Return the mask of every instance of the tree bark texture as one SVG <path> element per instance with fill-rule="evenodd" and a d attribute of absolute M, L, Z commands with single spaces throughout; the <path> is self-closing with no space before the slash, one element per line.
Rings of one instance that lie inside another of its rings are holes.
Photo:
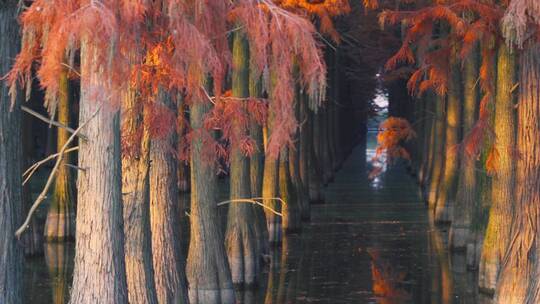
<path fill-rule="evenodd" d="M 122 182 L 125 249 L 126 276 L 128 288 L 128 297 L 130 303 L 152 304 L 157 302 L 157 297 L 154 279 L 150 223 L 149 193 L 150 147 L 150 140 L 147 128 L 143 126 L 143 105 L 137 103 L 135 90 L 129 88 L 124 97 L 122 105 L 122 136 L 127 143 L 125 148 L 134 151 L 124 151 L 122 158 Z M 136 133 L 142 129 L 143 134 L 139 137 Z"/>
<path fill-rule="evenodd" d="M 89 121 L 83 131 L 88 140 L 79 142 L 79 166 L 85 170 L 79 174 L 77 184 L 78 188 L 76 230 L 76 249 L 73 284 L 70 303 L 74 304 L 107 303 L 128 303 L 124 255 L 124 240 L 121 186 L 120 134 L 119 111 L 112 105 L 107 94 L 96 93 L 107 89 L 111 82 L 98 66 L 97 46 L 84 39 L 81 45 L 81 78 L 80 121 L 84 123 Z"/>
<path fill-rule="evenodd" d="M 233 284 L 248 287 L 254 286 L 257 280 L 260 268 L 259 263 L 260 250 L 256 230 L 256 215 L 253 206 L 244 202 L 233 202 L 229 206 L 225 241 L 229 264 L 230 264 Z M 241 149 L 241 143 L 234 140 L 246 137 L 246 131 L 239 121 L 232 121 L 233 140 L 231 142 L 230 169 L 230 200 L 248 199 L 252 197 L 251 190 L 250 167 L 248 158 Z M 233 44 L 232 93 L 234 97 L 244 98 L 249 97 L 249 58 L 248 41 L 242 32 L 234 33 Z"/>
<path fill-rule="evenodd" d="M 177 138 L 176 130 L 171 130 L 166 136 L 152 140 L 150 146 L 150 222 L 152 237 L 152 251 L 156 290 L 159 303 L 187 303 L 187 287 L 184 269 L 184 261 L 180 245 L 180 221 L 178 209 L 180 200 L 177 184 L 177 171 L 178 161 L 173 154 L 176 150 Z M 159 103 L 176 114 L 176 108 L 169 94 L 160 88 L 157 98 Z"/>
<path fill-rule="evenodd" d="M 500 266 L 508 244 L 513 211 L 515 185 L 514 184 L 514 169 L 515 161 L 514 154 L 516 141 L 515 128 L 516 124 L 514 102 L 512 91 L 515 82 L 516 64 L 515 56 L 507 46 L 501 45 L 498 52 L 497 69 L 497 91 L 495 103 L 495 118 L 494 123 L 495 141 L 494 145 L 498 152 L 497 172 L 492 181 L 491 194 L 491 206 L 480 265 L 479 276 L 479 287 L 485 291 L 493 294 Z"/>
<path fill-rule="evenodd" d="M 504 256 L 496 288 L 495 299 L 496 303 L 512 304 L 517 303 L 536 303 L 540 302 L 539 257 L 539 248 L 538 239 L 540 224 L 540 133 L 540 45 L 534 44 L 526 48 L 520 58 L 520 84 L 517 125 L 517 148 L 519 156 L 517 160 L 515 180 L 515 206 L 508 247 Z"/>
<path fill-rule="evenodd" d="M 15 231 L 21 223 L 22 209 L 22 192 L 21 167 L 22 163 L 21 122 L 21 113 L 19 107 L 19 100 L 10 110 L 10 98 L 8 92 L 8 87 L 4 84 L 0 84 L 0 228 L 0 303 L 13 304 L 22 303 L 22 287 L 23 253 L 14 236 Z M 19 28 L 17 22 L 17 1 L 6 1 L 0 7 L 0 64 L 0 74 L 5 75 L 11 67 L 12 61 L 18 52 L 19 40 Z"/>
<path fill-rule="evenodd" d="M 466 245 L 471 233 L 470 228 L 474 205 L 476 201 L 476 170 L 475 168 L 476 162 L 473 155 L 463 155 L 460 166 L 456 198 L 452 224 L 450 231 L 450 248 L 454 250 L 458 250 L 462 251 L 466 249 Z M 478 100 L 478 90 L 476 86 L 476 82 L 478 78 L 478 54 L 475 50 L 466 61 L 464 69 L 464 99 L 463 122 L 463 132 L 465 135 L 469 133 L 475 124 Z"/>
<path fill-rule="evenodd" d="M 435 211 L 435 223 L 450 223 L 452 220 L 453 210 L 457 188 L 458 171 L 460 158 L 457 146 L 460 140 L 461 118 L 461 81 L 460 68 L 455 59 L 452 59 L 450 70 L 450 78 L 448 82 L 448 92 L 447 96 L 445 148 L 446 148 L 443 169 L 436 202 Z"/>
<path fill-rule="evenodd" d="M 190 221 L 191 235 L 186 272 L 189 284 L 189 299 L 191 304 L 216 304 L 220 303 L 231 304 L 235 302 L 235 298 L 229 265 L 227 259 L 224 243 L 223 231 L 221 231 L 217 207 L 217 180 L 215 162 L 203 158 L 204 143 L 203 134 L 208 131 L 204 130 L 204 118 L 211 106 L 199 100 L 193 103 L 190 110 L 190 119 L 192 130 L 200 135 L 193 138 L 191 144 L 191 210 Z"/>

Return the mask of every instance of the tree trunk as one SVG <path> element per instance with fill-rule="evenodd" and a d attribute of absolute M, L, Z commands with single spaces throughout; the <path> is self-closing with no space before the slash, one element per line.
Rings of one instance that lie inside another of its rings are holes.
<path fill-rule="evenodd" d="M 70 164 L 72 159 L 71 154 L 64 155 L 64 157 L 56 175 L 53 195 L 50 204 L 45 225 L 44 234 L 46 241 L 68 241 L 73 239 L 75 232 L 75 215 L 74 210 L 76 195 L 75 197 L 74 180 L 73 175 L 70 168 L 65 165 Z M 60 90 L 57 108 L 57 118 L 60 123 L 69 126 L 71 122 L 70 114 L 69 83 L 67 71 L 64 70 L 60 76 Z M 57 151 L 61 150 L 71 134 L 66 130 L 62 128 L 57 128 Z"/>
<path fill-rule="evenodd" d="M 515 161 L 513 152 L 515 148 L 515 111 L 512 90 L 515 81 L 516 65 L 515 56 L 506 45 L 501 45 L 498 52 L 497 73 L 497 91 L 495 103 L 495 118 L 494 122 L 495 142 L 499 157 L 497 163 L 497 173 L 492 182 L 491 195 L 491 206 L 480 265 L 479 278 L 479 286 L 483 290 L 493 294 L 502 260 L 508 246 L 510 229 L 513 211 L 514 197 L 514 167 Z"/>
<path fill-rule="evenodd" d="M 189 117 L 187 116 L 186 111 L 187 106 L 185 102 L 185 97 L 179 93 L 178 98 L 178 120 L 182 122 L 180 124 L 178 127 L 178 138 L 186 138 L 189 130 L 188 128 L 189 120 L 188 122 Z M 186 193 L 190 191 L 190 172 L 189 163 L 183 161 L 179 161 L 178 168 L 178 187 L 181 193 Z"/>
<path fill-rule="evenodd" d="M 0 289 L 0 303 L 13 304 L 22 303 L 22 287 L 23 253 L 14 236 L 15 231 L 21 223 L 22 190 L 21 169 L 22 162 L 21 123 L 21 116 L 18 100 L 10 111 L 10 99 L 7 86 L 3 83 L 0 87 L 0 228 L 0 236 L 2 240 L 0 244 Z M 19 41 L 19 29 L 17 21 L 17 1 L 6 1 L 0 7 L 0 64 L 0 75 L 6 75 L 18 51 Z"/>
<path fill-rule="evenodd" d="M 25 257 L 35 257 L 43 254 L 43 224 L 35 215 L 31 220 L 27 232 L 22 235 L 21 240 Z M 33 117 L 29 115 L 22 115 L 22 133 L 23 155 L 22 159 L 23 163 L 23 168 L 28 168 L 34 163 L 33 159 L 34 151 L 33 142 L 32 121 Z M 31 182 L 29 180 L 23 187 L 22 200 L 23 198 L 23 214 L 27 214 L 30 210 L 33 203 L 32 188 Z"/>
<path fill-rule="evenodd" d="M 422 98 L 424 105 L 424 110 L 419 118 L 423 120 L 423 136 L 421 137 L 423 142 L 422 155 L 423 155 L 422 160 L 421 168 L 419 174 L 419 178 L 420 186 L 424 191 L 430 178 L 431 167 L 433 155 L 434 130 L 433 130 L 435 121 L 433 112 L 435 108 L 433 104 L 433 100 L 430 95 L 427 95 Z"/>
<path fill-rule="evenodd" d="M 299 129 L 295 135 L 295 145 L 288 149 L 289 165 L 290 177 L 295 193 L 294 193 L 297 199 L 297 206 L 299 214 L 301 220 L 309 219 L 309 195 L 301 178 L 300 171 L 301 138 L 300 140 L 301 133 Z M 300 105 L 303 101 L 302 94 L 298 88 L 296 95 L 295 109 L 297 121 L 302 122 L 302 118 L 300 115 Z"/>
<path fill-rule="evenodd" d="M 282 210 L 279 202 L 271 198 L 276 198 L 279 196 L 278 175 L 278 160 L 270 157 L 265 157 L 264 166 L 262 197 L 267 199 L 262 200 L 264 205 L 276 211 Z M 281 239 L 281 218 L 269 210 L 265 209 L 265 213 L 268 235 L 268 240 L 270 245 L 276 245 L 280 243 Z M 267 123 L 267 133 L 270 134 L 271 132 L 272 118 L 270 117 Z"/>
<path fill-rule="evenodd" d="M 451 63 L 450 74 L 450 78 L 448 84 L 447 105 L 446 116 L 445 157 L 443 173 L 441 177 L 435 209 L 435 223 L 449 223 L 452 221 L 453 209 L 455 202 L 455 196 L 457 189 L 457 182 L 459 163 L 459 154 L 457 150 L 457 146 L 459 142 L 461 123 L 461 85 L 460 68 L 453 58 Z"/>
<path fill-rule="evenodd" d="M 220 223 L 218 215 L 216 195 L 217 191 L 217 183 L 216 170 L 214 161 L 205 159 L 203 155 L 205 148 L 203 134 L 209 136 L 204 129 L 204 119 L 211 107 L 202 101 L 198 100 L 191 105 L 190 118 L 192 130 L 200 135 L 193 138 L 191 144 L 191 213 L 190 217 L 191 223 L 191 236 L 188 257 L 188 262 L 186 271 L 189 284 L 189 298 L 191 304 L 205 304 L 222 303 L 227 304 L 234 303 L 235 299 L 231 275 L 224 245 L 223 233 L 220 229 Z"/>
<path fill-rule="evenodd" d="M 476 162 L 473 156 L 465 155 L 462 159 L 459 172 L 458 185 L 452 224 L 450 231 L 449 241 L 449 245 L 452 250 L 465 250 L 467 242 L 470 237 L 470 232 L 471 219 L 476 200 Z M 464 75 L 464 100 L 463 123 L 463 133 L 468 134 L 473 127 L 476 119 L 476 112 L 478 100 L 478 91 L 476 87 L 476 81 L 478 78 L 478 55 L 475 50 L 466 61 Z"/>
<path fill-rule="evenodd" d="M 87 124 L 83 131 L 88 140 L 79 142 L 79 166 L 85 170 L 78 175 L 78 187 L 76 229 L 76 249 L 73 284 L 70 302 L 74 304 L 97 303 L 128 303 L 124 254 L 124 241 L 122 209 L 119 111 L 112 105 L 106 94 L 96 94 L 96 89 L 108 88 L 111 80 L 98 69 L 98 46 L 84 40 L 81 44 L 81 79 L 80 121 Z"/>
<path fill-rule="evenodd" d="M 433 136 L 434 147 L 432 154 L 432 165 L 427 196 L 429 209 L 435 209 L 438 194 L 438 190 L 443 168 L 444 152 L 445 119 L 445 97 L 436 96 L 434 99 L 435 105 L 435 115 L 434 119 L 435 121 L 434 126 L 435 128 Z"/>
<path fill-rule="evenodd" d="M 256 149 L 250 157 L 249 163 L 250 167 L 251 193 L 252 197 L 262 197 L 263 178 L 265 158 L 264 155 L 265 152 L 263 138 L 263 128 L 259 123 L 252 119 L 250 121 L 250 137 L 255 141 Z M 264 210 L 261 206 L 253 206 L 256 218 L 255 217 L 256 227 L 256 236 L 258 240 L 260 248 L 260 253 L 267 254 L 269 250 L 268 245 L 268 239 L 269 239 Z M 250 74 L 249 93 L 250 97 L 255 98 L 259 98 L 261 94 L 261 87 L 262 85 L 260 79 L 257 79 Z"/>
<path fill-rule="evenodd" d="M 301 124 L 299 132 L 299 170 L 300 182 L 302 183 L 303 189 L 304 201 L 302 211 L 302 220 L 309 221 L 311 217 L 311 209 L 309 191 L 310 186 L 309 183 L 309 167 L 310 145 L 309 137 L 310 137 L 311 122 L 309 121 L 308 106 L 308 98 L 306 94 L 302 93 L 300 98 L 299 111 L 299 121 Z"/>
<path fill-rule="evenodd" d="M 225 240 L 228 258 L 231 270 L 233 284 L 248 287 L 254 286 L 259 276 L 259 246 L 256 231 L 256 216 L 254 207 L 243 202 L 233 202 L 229 205 L 226 236 Z M 237 121 L 232 121 L 233 138 L 231 142 L 230 169 L 230 200 L 245 199 L 251 199 L 251 185 L 249 160 L 241 149 L 241 142 L 235 139 L 241 140 L 247 135 L 244 127 Z M 232 89 L 232 96 L 242 98 L 249 97 L 249 58 L 248 41 L 242 32 L 235 32 L 233 40 Z M 237 106 L 243 106 L 244 102 L 240 101 Z"/>
<path fill-rule="evenodd" d="M 152 237 L 152 251 L 156 290 L 159 303 L 187 303 L 186 281 L 184 273 L 184 261 L 180 245 L 180 228 L 178 208 L 180 200 L 177 185 L 177 168 L 178 162 L 174 155 L 177 139 L 176 130 L 172 131 L 162 138 L 152 140 L 150 150 L 150 221 Z M 157 98 L 157 102 L 171 111 L 176 113 L 176 107 L 168 93 L 160 88 Z"/>
<path fill-rule="evenodd" d="M 320 122 L 319 114 L 310 111 L 307 120 L 309 124 L 308 143 L 309 150 L 308 159 L 309 175 L 308 179 L 310 203 L 324 203 L 324 198 L 322 190 L 322 178 L 323 174 L 322 161 L 320 150 L 320 145 L 319 143 L 321 139 Z"/>
<path fill-rule="evenodd" d="M 540 146 L 540 86 L 540 45 L 535 44 L 528 47 L 521 56 L 520 88 L 518 105 L 517 144 L 518 155 L 516 168 L 515 183 L 515 209 L 508 246 L 501 267 L 495 295 L 496 303 L 512 304 L 517 303 L 539 303 L 540 299 L 539 260 L 539 251 L 538 238 L 540 226 L 540 154 L 538 150 Z"/>
<path fill-rule="evenodd" d="M 147 126 L 143 126 L 143 105 L 137 104 L 135 90 L 130 89 L 125 94 L 122 106 L 122 136 L 127 142 L 122 159 L 122 183 L 125 243 L 126 276 L 128 288 L 129 303 L 157 303 L 157 298 L 154 278 L 150 224 L 149 196 L 150 140 Z M 143 133 L 139 142 L 136 132 L 142 129 Z"/>
<path fill-rule="evenodd" d="M 333 181 L 334 176 L 333 167 L 332 152 L 330 147 L 330 143 L 329 120 L 329 107 L 327 104 L 325 107 L 321 108 L 319 113 L 321 126 L 320 125 L 321 137 L 319 140 L 321 147 L 321 151 L 322 161 L 321 165 L 323 169 L 323 184 L 325 187 L 329 183 Z"/>
<path fill-rule="evenodd" d="M 284 234 L 298 232 L 301 228 L 301 223 L 300 212 L 296 190 L 293 185 L 291 179 L 291 174 L 289 168 L 289 147 L 283 147 L 280 153 L 279 162 L 279 172 L 278 176 L 279 182 L 279 190 L 280 198 L 285 202 L 282 207 L 282 230 Z"/>

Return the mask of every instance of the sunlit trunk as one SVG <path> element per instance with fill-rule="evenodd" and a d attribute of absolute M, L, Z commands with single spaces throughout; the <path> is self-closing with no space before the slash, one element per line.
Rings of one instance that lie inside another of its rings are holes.
<path fill-rule="evenodd" d="M 21 223 L 22 190 L 21 169 L 22 162 L 21 121 L 21 114 L 18 100 L 11 111 L 10 107 L 10 99 L 7 86 L 3 83 L 0 87 L 0 210 L 0 257 L 0 303 L 18 304 L 22 302 L 22 291 L 23 283 L 22 279 L 23 259 L 23 253 L 14 236 L 15 231 Z M 19 40 L 19 29 L 16 17 L 18 10 L 17 1 L 6 1 L 0 7 L 0 64 L 0 74 L 5 75 L 11 67 L 12 61 L 18 52 Z"/>
<path fill-rule="evenodd" d="M 282 206 L 282 230 L 284 234 L 298 232 L 301 228 L 300 209 L 298 203 L 297 193 L 291 179 L 291 174 L 289 168 L 289 158 L 288 147 L 283 147 L 280 153 L 279 160 L 279 196 L 284 202 Z"/>
<path fill-rule="evenodd" d="M 150 217 L 153 263 L 158 303 L 175 303 L 187 301 L 187 285 L 185 280 L 184 261 L 180 247 L 180 232 L 178 207 L 180 202 L 177 184 L 177 171 L 178 161 L 173 154 L 177 143 L 176 130 L 172 130 L 165 137 L 151 140 L 150 149 L 150 175 L 149 179 L 150 191 Z M 157 102 L 176 114 L 176 107 L 170 95 L 162 89 L 158 91 Z"/>
<path fill-rule="evenodd" d="M 451 250 L 465 250 L 467 242 L 470 236 L 470 232 L 471 218 L 473 214 L 473 210 L 476 200 L 476 162 L 473 156 L 465 155 L 462 158 L 459 171 L 459 178 L 452 224 L 450 231 L 450 237 L 449 241 Z M 463 118 L 463 133 L 465 136 L 470 132 L 474 125 L 476 120 L 476 112 L 478 101 L 478 90 L 476 84 L 478 77 L 478 53 L 475 51 L 467 58 L 464 69 L 464 95 Z"/>
<path fill-rule="evenodd" d="M 220 226 L 217 207 L 217 180 L 215 162 L 204 158 L 204 142 L 200 135 L 193 138 L 191 144 L 191 209 L 190 220 L 191 236 L 186 271 L 189 284 L 189 299 L 191 304 L 216 304 L 220 303 L 231 304 L 235 302 L 234 293 L 230 270 L 224 245 L 224 238 Z M 210 105 L 200 100 L 195 100 L 190 109 L 190 119 L 192 130 L 205 135 L 204 124 L 204 118 L 210 109 Z"/>
<path fill-rule="evenodd" d="M 526 48 L 520 58 L 520 79 L 516 144 L 518 154 L 515 177 L 515 209 L 510 235 L 510 241 L 501 266 L 498 282 L 496 288 L 495 299 L 497 303 L 511 304 L 516 303 L 536 303 L 540 302 L 539 257 L 539 248 L 538 241 L 540 225 L 540 154 L 538 150 L 540 143 L 540 45 L 534 44 Z"/>
<path fill-rule="evenodd" d="M 122 185 L 125 241 L 125 252 L 126 274 L 128 289 L 129 303 L 157 303 L 157 299 L 154 278 L 151 241 L 149 199 L 150 140 L 147 127 L 143 127 L 143 105 L 137 103 L 135 90 L 129 89 L 123 98 L 121 113 L 122 126 L 121 131 L 126 143 L 123 150 L 122 161 Z M 138 136 L 141 129 L 143 134 Z"/>
<path fill-rule="evenodd" d="M 265 157 L 264 164 L 263 183 L 262 192 L 263 202 L 265 206 L 275 211 L 281 211 L 281 205 L 279 201 L 275 200 L 279 195 L 278 178 L 278 159 L 274 159 L 270 157 Z M 271 211 L 265 208 L 265 213 L 269 245 L 277 245 L 281 240 L 281 223 L 282 219 Z M 273 121 L 271 115 L 267 124 L 267 133 L 271 135 Z"/>
<path fill-rule="evenodd" d="M 500 266 L 508 245 L 510 229 L 512 218 L 514 200 L 514 170 L 515 160 L 513 151 L 515 150 L 515 111 L 512 90 L 515 81 L 516 63 L 515 56 L 507 46 L 501 45 L 498 52 L 497 69 L 497 91 L 495 103 L 495 117 L 494 121 L 495 147 L 498 151 L 497 172 L 493 179 L 491 193 L 491 206 L 480 265 L 479 276 L 479 287 L 485 291 L 493 293 L 495 287 Z"/>
<path fill-rule="evenodd" d="M 251 193 L 252 197 L 257 198 L 262 197 L 263 181 L 265 159 L 264 154 L 265 152 L 263 138 L 263 126 L 258 122 L 253 119 L 250 120 L 249 133 L 250 137 L 255 141 L 256 149 L 250 157 L 249 163 L 250 167 L 250 177 Z M 260 206 L 253 206 L 256 218 L 254 219 L 256 224 L 256 236 L 258 240 L 261 252 L 262 253 L 267 253 L 269 249 L 268 246 L 268 239 L 269 239 L 265 216 L 264 209 Z M 261 94 L 261 80 L 256 77 L 252 77 L 252 73 L 250 73 L 249 86 L 249 95 L 253 98 L 259 98 Z"/>
<path fill-rule="evenodd" d="M 438 190 L 443 168 L 443 162 L 445 157 L 444 152 L 444 143 L 446 122 L 445 113 L 445 97 L 436 96 L 434 99 L 435 105 L 435 115 L 433 119 L 435 120 L 434 126 L 433 141 L 432 163 L 429 185 L 427 192 L 428 205 L 430 209 L 435 209 L 438 195 Z"/>
<path fill-rule="evenodd" d="M 251 185 L 249 160 L 241 149 L 241 142 L 235 139 L 241 140 L 247 135 L 244 127 L 237 121 L 232 121 L 233 140 L 231 140 L 230 169 L 230 198 L 231 202 L 229 206 L 226 235 L 225 239 L 228 258 L 231 270 L 233 284 L 252 286 L 256 283 L 259 273 L 259 248 L 256 230 L 256 215 L 253 206 L 243 202 L 234 202 L 236 199 L 251 199 Z M 232 96 L 240 98 L 249 98 L 249 63 L 248 42 L 243 33 L 238 32 L 234 34 L 233 45 Z M 243 106 L 244 101 L 240 101 L 237 105 Z"/>
<path fill-rule="evenodd" d="M 81 44 L 81 78 L 80 123 L 88 123 L 82 130 L 87 138 L 79 143 L 79 165 L 84 171 L 79 173 L 77 182 L 78 194 L 77 200 L 76 239 L 73 286 L 71 290 L 70 303 L 75 304 L 95 303 L 98 298 L 100 303 L 128 303 L 124 254 L 124 241 L 121 184 L 120 135 L 119 112 L 110 99 L 108 92 L 101 92 L 110 86 L 111 79 L 98 68 L 98 46 L 85 40 Z M 100 94 L 95 93 L 100 90 Z"/>
<path fill-rule="evenodd" d="M 44 236 L 47 241 L 63 241 L 73 239 L 75 232 L 75 216 L 74 209 L 76 196 L 74 186 L 74 175 L 70 168 L 65 164 L 72 164 L 72 158 L 70 153 L 64 156 L 56 175 L 55 180 L 54 190 L 47 215 L 44 232 Z M 68 73 L 64 70 L 60 76 L 59 89 L 60 89 L 57 108 L 57 121 L 68 127 L 71 123 Z M 70 136 L 67 130 L 61 128 L 57 128 L 57 151 L 60 151 Z"/>
<path fill-rule="evenodd" d="M 456 62 L 456 59 L 452 59 L 450 70 L 450 78 L 448 82 L 447 107 L 446 109 L 445 148 L 446 148 L 443 169 L 436 202 L 435 211 L 435 222 L 440 223 L 448 223 L 452 221 L 453 210 L 457 188 L 457 182 L 459 163 L 460 159 L 457 147 L 460 140 L 461 118 L 461 94 L 462 90 L 461 86 L 460 67 Z"/>

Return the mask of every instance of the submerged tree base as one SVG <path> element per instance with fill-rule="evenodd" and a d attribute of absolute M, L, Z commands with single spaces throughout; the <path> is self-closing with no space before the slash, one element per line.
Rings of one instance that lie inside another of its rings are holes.
<path fill-rule="evenodd" d="M 64 213 L 48 212 L 44 232 L 44 238 L 46 242 L 59 242 L 74 241 L 75 213 Z"/>
<path fill-rule="evenodd" d="M 235 304 L 235 297 L 234 288 L 220 289 L 205 289 L 193 288 L 189 287 L 189 298 L 190 304 Z"/>

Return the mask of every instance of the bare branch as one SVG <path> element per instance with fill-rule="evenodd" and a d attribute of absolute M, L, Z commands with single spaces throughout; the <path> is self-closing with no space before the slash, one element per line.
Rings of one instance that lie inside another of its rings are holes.
<path fill-rule="evenodd" d="M 84 168 L 82 168 L 72 164 L 66 164 L 64 165 L 70 168 L 84 172 L 86 172 L 86 169 Z"/>
<path fill-rule="evenodd" d="M 51 155 L 50 155 L 44 159 L 39 161 L 35 163 L 31 166 L 23 173 L 23 178 L 25 175 L 29 175 L 24 179 L 22 185 L 25 185 L 30 178 L 41 165 L 55 158 L 60 155 L 60 153 L 56 153 Z M 77 146 L 78 147 L 73 147 L 65 150 L 63 154 L 66 154 L 70 152 L 76 151 L 80 148 Z"/>
<path fill-rule="evenodd" d="M 77 135 L 97 114 L 100 111 L 101 107 L 99 107 L 90 118 L 79 126 L 68 139 L 61 149 L 58 153 L 59 154 L 57 158 L 56 162 L 52 170 L 44 187 L 41 192 L 36 199 L 29 211 L 27 216 L 25 220 L 19 229 L 15 233 L 15 237 L 20 238 L 21 234 L 26 231 L 29 226 L 29 223 L 34 213 L 39 206 L 42 201 L 46 198 L 46 195 L 54 179 L 54 177 L 63 159 L 66 150 L 69 145 L 74 139 Z"/>
<path fill-rule="evenodd" d="M 40 114 L 25 106 L 21 106 L 21 110 L 43 121 L 60 128 L 64 129 L 73 134 L 76 131 L 71 128 L 63 124 L 56 121 L 50 119 Z M 82 139 L 87 140 L 86 136 L 82 134 L 77 135 Z"/>
<path fill-rule="evenodd" d="M 259 202 L 254 199 L 230 199 L 232 200 L 228 200 L 220 202 L 216 205 L 220 206 L 232 203 L 249 203 L 261 206 L 262 207 L 265 209 L 269 210 L 273 213 L 279 216 L 283 216 L 282 213 L 279 212 Z"/>

